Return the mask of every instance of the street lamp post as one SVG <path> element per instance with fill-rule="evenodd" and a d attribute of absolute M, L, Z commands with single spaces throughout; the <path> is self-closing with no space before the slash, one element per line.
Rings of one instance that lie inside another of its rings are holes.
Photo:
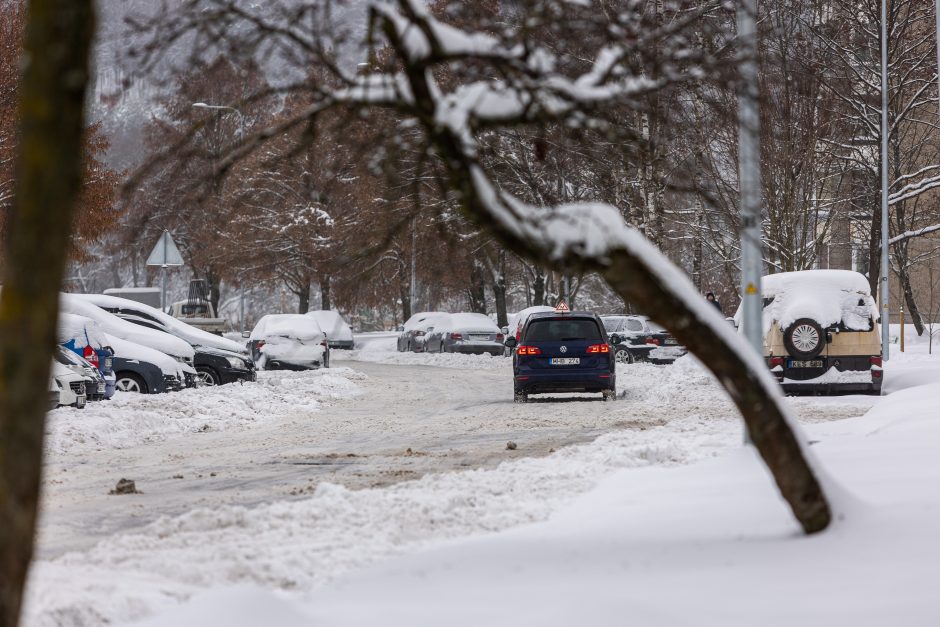
<path fill-rule="evenodd" d="M 888 144 L 889 138 L 888 115 L 888 84 L 887 23 L 887 0 L 882 0 L 881 5 L 881 92 L 882 99 L 881 118 L 881 274 L 880 288 L 881 312 L 882 360 L 888 360 L 890 356 L 889 339 L 890 312 L 889 307 L 889 274 L 890 270 L 888 249 L 889 245 L 888 198 Z"/>
<path fill-rule="evenodd" d="M 229 111 L 235 113 L 238 117 L 239 124 L 238 129 L 238 140 L 243 139 L 245 134 L 245 116 L 240 110 L 234 107 L 225 105 L 213 105 L 202 102 L 196 102 L 192 104 L 193 108 L 221 111 Z M 240 287 L 240 321 L 240 331 L 243 335 L 245 331 L 245 289 L 243 283 Z"/>

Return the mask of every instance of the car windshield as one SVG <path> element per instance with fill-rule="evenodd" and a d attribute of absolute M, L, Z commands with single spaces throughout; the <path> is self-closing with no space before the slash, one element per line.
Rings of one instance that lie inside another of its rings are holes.
<path fill-rule="evenodd" d="M 605 317 L 601 319 L 605 329 L 608 333 L 612 333 L 617 332 L 623 330 L 625 319 L 617 317 L 615 318 L 609 317 Z"/>
<path fill-rule="evenodd" d="M 640 320 L 634 319 L 630 319 L 626 321 L 626 329 L 629 331 L 643 331 L 643 324 Z"/>
<path fill-rule="evenodd" d="M 525 341 L 561 341 L 598 340 L 602 339 L 598 326 L 594 320 L 583 318 L 543 319 L 532 321 L 525 336 Z"/>

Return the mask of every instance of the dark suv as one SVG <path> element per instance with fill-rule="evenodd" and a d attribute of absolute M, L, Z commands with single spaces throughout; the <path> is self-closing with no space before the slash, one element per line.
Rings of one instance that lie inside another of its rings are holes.
<path fill-rule="evenodd" d="M 601 392 L 605 401 L 616 398 L 614 351 L 609 344 L 600 317 L 590 312 L 575 312 L 553 313 L 533 313 L 528 319 L 521 333 L 521 340 L 511 337 L 507 338 L 506 345 L 513 349 L 514 397 L 515 402 L 527 402 L 529 393 Z M 622 340 L 614 334 L 609 340 L 615 345 Z"/>

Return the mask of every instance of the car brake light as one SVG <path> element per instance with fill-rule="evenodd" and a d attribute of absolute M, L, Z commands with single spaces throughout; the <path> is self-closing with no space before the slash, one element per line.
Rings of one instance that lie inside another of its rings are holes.
<path fill-rule="evenodd" d="M 542 354 L 541 349 L 535 346 L 520 345 L 517 349 L 517 355 L 538 355 Z"/>
<path fill-rule="evenodd" d="M 882 367 L 882 357 L 880 356 L 871 356 L 870 359 L 870 364 L 873 366 Z"/>
<path fill-rule="evenodd" d="M 769 364 L 771 368 L 777 367 L 778 366 L 782 366 L 784 363 L 784 358 L 777 356 L 769 358 Z"/>
<path fill-rule="evenodd" d="M 646 341 L 647 344 L 651 344 L 659 346 L 661 341 L 655 338 L 648 338 Z"/>
<path fill-rule="evenodd" d="M 455 340 L 462 340 L 462 334 L 458 333 L 450 333 L 450 339 Z"/>
<path fill-rule="evenodd" d="M 589 346 L 585 351 L 590 354 L 603 353 L 610 353 L 610 348 L 608 344 L 604 343 L 605 344 L 597 344 Z"/>
<path fill-rule="evenodd" d="M 496 336 L 496 341 L 502 341 L 504 340 L 504 336 L 502 333 L 498 333 Z"/>
<path fill-rule="evenodd" d="M 99 359 L 96 352 L 90 345 L 86 345 L 83 351 L 83 357 L 98 368 L 99 363 Z"/>
<path fill-rule="evenodd" d="M 265 344 L 266 342 L 263 340 L 259 340 L 257 343 L 257 349 L 261 349 Z"/>

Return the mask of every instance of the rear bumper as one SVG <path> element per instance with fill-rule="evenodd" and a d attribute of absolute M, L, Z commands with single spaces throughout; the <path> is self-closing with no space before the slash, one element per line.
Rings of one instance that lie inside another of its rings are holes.
<path fill-rule="evenodd" d="M 600 392 L 615 388 L 615 374 L 608 369 L 596 369 L 584 371 L 538 372 L 527 371 L 516 373 L 514 377 L 514 386 L 516 390 L 528 393 L 571 392 Z"/>
<path fill-rule="evenodd" d="M 322 364 L 318 361 L 309 361 L 297 362 L 282 360 L 270 360 L 265 363 L 265 370 L 282 370 L 301 371 L 306 370 L 319 369 Z"/>
<path fill-rule="evenodd" d="M 845 394 L 865 394 L 880 395 L 882 385 L 880 381 L 876 383 L 795 383 L 789 382 L 780 384 L 786 394 L 834 395 Z"/>
<path fill-rule="evenodd" d="M 445 351 L 464 354 L 489 354 L 495 356 L 503 355 L 505 351 L 505 347 L 501 344 L 489 343 L 484 344 L 459 344 L 445 345 Z"/>

